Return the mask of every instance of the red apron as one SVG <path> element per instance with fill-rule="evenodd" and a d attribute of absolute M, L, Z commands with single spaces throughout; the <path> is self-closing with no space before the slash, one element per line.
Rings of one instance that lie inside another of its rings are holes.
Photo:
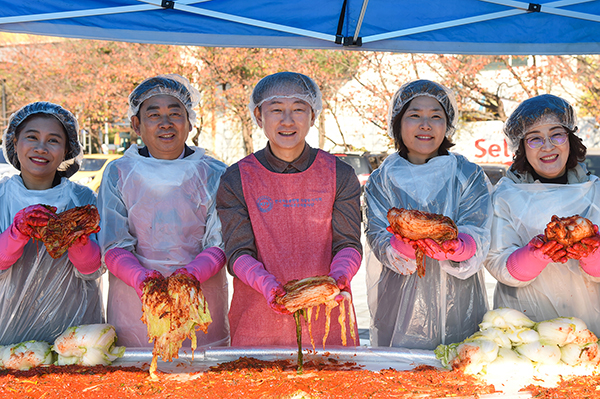
<path fill-rule="evenodd" d="M 251 155 L 238 162 L 242 186 L 255 238 L 258 260 L 283 284 L 293 279 L 300 279 L 329 273 L 332 259 L 332 217 L 336 186 L 336 157 L 320 150 L 313 164 L 306 170 L 300 173 L 286 174 L 271 172 L 259 163 L 255 156 Z M 229 315 L 232 346 L 296 346 L 296 329 L 293 315 L 280 315 L 271 310 L 262 294 L 235 278 L 233 295 Z M 316 348 L 322 347 L 325 330 L 325 307 L 320 305 L 318 320 L 314 320 L 317 308 L 313 309 L 312 332 Z M 331 323 L 326 345 L 342 345 L 341 328 L 338 321 L 339 305 L 331 313 Z M 308 346 L 310 341 L 306 326 L 303 326 L 303 345 Z M 347 345 L 354 344 L 347 330 Z"/>

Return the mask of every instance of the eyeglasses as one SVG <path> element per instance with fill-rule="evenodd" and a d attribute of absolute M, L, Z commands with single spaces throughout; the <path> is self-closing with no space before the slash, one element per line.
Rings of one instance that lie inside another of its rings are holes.
<path fill-rule="evenodd" d="M 555 146 L 559 146 L 565 144 L 568 138 L 568 132 L 563 131 L 558 133 L 555 133 L 548 137 L 540 136 L 534 135 L 536 136 L 531 136 L 525 139 L 525 142 L 529 148 L 534 149 L 540 148 L 545 145 L 546 140 L 549 140 L 551 144 Z"/>

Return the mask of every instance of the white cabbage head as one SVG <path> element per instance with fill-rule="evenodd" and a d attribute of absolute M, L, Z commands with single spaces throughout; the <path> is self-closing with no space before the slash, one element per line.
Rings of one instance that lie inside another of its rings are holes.
<path fill-rule="evenodd" d="M 76 364 L 89 366 L 98 365 L 110 365 L 117 357 L 122 357 L 125 351 L 125 347 L 119 347 L 115 346 L 117 339 L 116 333 L 114 327 L 108 324 L 93 324 L 70 327 L 55 340 L 53 348 L 58 355 L 58 365 Z"/>
<path fill-rule="evenodd" d="M 554 319 L 543 321 L 537 324 L 535 328 L 538 332 L 540 336 L 540 341 L 557 345 L 562 346 L 572 343 L 582 346 L 588 344 L 593 343 L 598 341 L 597 337 L 588 329 L 586 324 L 581 319 L 573 317 L 560 317 Z"/>
<path fill-rule="evenodd" d="M 543 344 L 539 341 L 532 342 L 516 346 L 514 350 L 518 353 L 530 359 L 531 361 L 543 364 L 557 364 L 561 358 L 561 352 L 559 347 L 554 344 Z"/>
<path fill-rule="evenodd" d="M 516 329 L 524 327 L 530 328 L 534 326 L 535 322 L 530 319 L 523 313 L 517 310 L 509 308 L 500 308 L 492 310 L 485 313 L 481 324 L 479 325 L 481 330 L 483 330 L 492 327 L 506 329 Z"/>
<path fill-rule="evenodd" d="M 26 342 L 0 347 L 0 362 L 4 368 L 16 370 L 27 370 L 31 368 L 46 364 L 47 365 L 53 363 L 53 354 L 50 346 L 48 343 L 41 341 L 28 341 Z"/>
<path fill-rule="evenodd" d="M 477 374 L 482 370 L 484 366 L 495 360 L 497 356 L 499 348 L 498 344 L 493 340 L 482 338 L 476 338 L 472 340 L 468 339 L 456 347 L 457 355 L 450 363 L 453 369 L 459 369 L 468 374 Z"/>

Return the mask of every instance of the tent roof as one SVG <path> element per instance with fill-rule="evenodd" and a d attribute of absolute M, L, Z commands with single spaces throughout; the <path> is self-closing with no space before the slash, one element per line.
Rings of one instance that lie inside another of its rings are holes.
<path fill-rule="evenodd" d="M 539 4 L 508 0 L 308 0 L 300 1 L 252 0 L 45 0 L 11 1 L 0 0 L 0 31 L 79 38 L 169 44 L 230 47 L 256 47 L 346 49 L 430 53 L 493 54 L 600 54 L 600 0 L 574 0 L 552 1 Z"/>

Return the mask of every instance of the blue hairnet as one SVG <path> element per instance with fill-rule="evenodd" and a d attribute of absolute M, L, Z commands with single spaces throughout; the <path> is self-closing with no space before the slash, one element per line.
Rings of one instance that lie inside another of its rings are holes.
<path fill-rule="evenodd" d="M 315 115 L 316 120 L 323 108 L 321 91 L 316 83 L 309 77 L 300 73 L 290 72 L 280 72 L 265 77 L 258 82 L 253 91 L 250 99 L 249 108 L 253 120 L 256 124 L 254 109 L 260 107 L 264 102 L 269 101 L 275 98 L 295 98 L 304 101 L 310 105 Z"/>
<path fill-rule="evenodd" d="M 78 139 L 79 126 L 77 120 L 73 114 L 59 105 L 48 102 L 34 102 L 23 107 L 11 115 L 8 126 L 4 132 L 3 139 L 3 150 L 6 158 L 16 169 L 21 170 L 21 166 L 18 159 L 15 149 L 15 137 L 16 131 L 20 124 L 30 116 L 36 114 L 46 114 L 51 115 L 57 119 L 63 126 L 65 130 L 68 144 L 64 162 L 58 168 L 59 171 L 66 171 L 66 176 L 69 177 L 75 173 L 80 167 L 82 155 L 81 146 Z"/>
<path fill-rule="evenodd" d="M 179 100 L 185 106 L 190 124 L 193 128 L 196 122 L 196 113 L 194 109 L 199 103 L 200 99 L 200 94 L 198 90 L 192 86 L 188 79 L 178 74 L 168 74 L 164 75 L 160 75 L 143 80 L 129 95 L 129 103 L 128 116 L 131 121 L 132 116 L 137 115 L 142 103 L 149 98 L 158 95 L 169 95 Z"/>
<path fill-rule="evenodd" d="M 544 94 L 526 100 L 521 103 L 510 116 L 505 123 L 503 130 L 508 140 L 508 144 L 511 151 L 516 151 L 521 140 L 532 126 L 546 116 L 555 116 L 563 127 L 572 133 L 577 130 L 576 121 L 576 114 L 572 106 L 565 100 L 557 96 L 549 94 Z"/>
<path fill-rule="evenodd" d="M 455 125 L 458 118 L 458 109 L 456 100 L 452 91 L 439 83 L 427 80 L 415 80 L 402 85 L 394 95 L 391 101 L 388 113 L 388 135 L 393 139 L 393 123 L 394 119 L 404 108 L 411 101 L 415 98 L 421 96 L 426 96 L 431 97 L 437 100 L 443 108 L 447 117 L 447 125 L 446 136 L 451 137 L 455 130 Z"/>

